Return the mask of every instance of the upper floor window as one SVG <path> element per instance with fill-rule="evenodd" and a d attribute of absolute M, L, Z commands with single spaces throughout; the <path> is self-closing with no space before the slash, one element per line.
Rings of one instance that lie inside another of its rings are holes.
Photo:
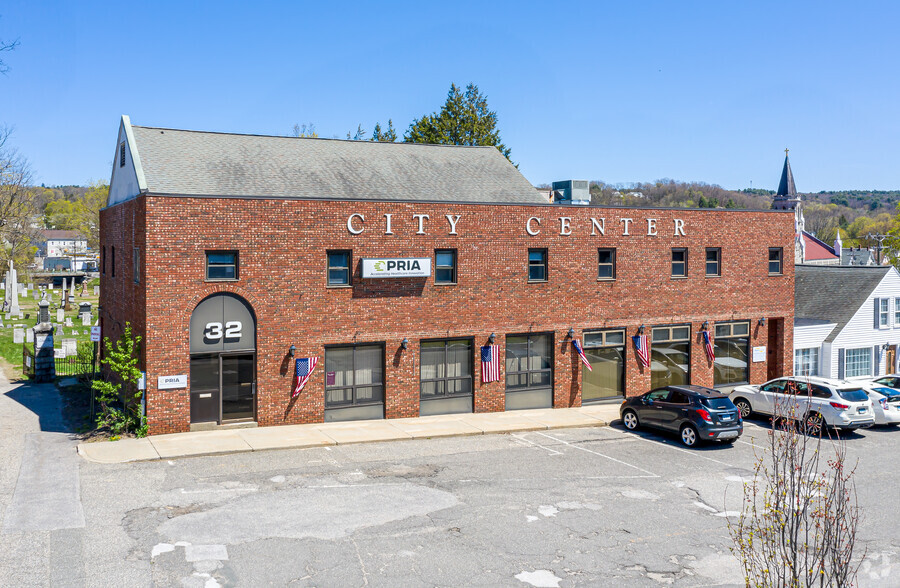
<path fill-rule="evenodd" d="M 327 252 L 327 286 L 349 286 L 351 274 L 351 251 L 331 251 Z"/>
<path fill-rule="evenodd" d="M 778 275 L 782 274 L 782 265 L 783 249 L 779 247 L 780 248 L 769 248 L 769 255 L 768 270 L 769 274 Z"/>
<path fill-rule="evenodd" d="M 456 250 L 448 249 L 440 249 L 435 251 L 435 277 L 434 279 L 436 284 L 455 284 L 457 280 L 456 267 Z"/>
<path fill-rule="evenodd" d="M 721 276 L 721 248 L 706 248 L 706 276 Z"/>
<path fill-rule="evenodd" d="M 102 274 L 106 275 L 106 248 L 104 245 L 101 249 L 101 268 Z"/>
<path fill-rule="evenodd" d="M 686 277 L 687 273 L 687 263 L 688 251 L 684 248 L 673 248 L 671 252 L 672 260 L 672 264 L 671 273 L 672 277 Z"/>
<path fill-rule="evenodd" d="M 206 251 L 206 280 L 238 280 L 238 251 Z"/>
<path fill-rule="evenodd" d="M 547 281 L 547 249 L 528 249 L 528 281 Z"/>
<path fill-rule="evenodd" d="M 133 250 L 133 279 L 134 283 L 140 283 L 140 249 L 136 247 Z"/>
<path fill-rule="evenodd" d="M 900 298 L 894 298 L 894 313 L 895 315 L 894 320 L 894 324 L 895 328 L 900 327 Z"/>
<path fill-rule="evenodd" d="M 115 267 L 116 269 L 115 260 L 115 248 L 113 245 L 111 248 L 111 277 L 115 278 Z"/>
<path fill-rule="evenodd" d="M 125 143 L 123 142 L 120 146 L 120 152 L 119 163 L 120 167 L 124 167 L 125 166 L 126 158 L 126 152 Z"/>
<path fill-rule="evenodd" d="M 616 250 L 613 248 L 600 248 L 598 251 L 598 280 L 614 280 L 616 274 L 615 270 L 616 254 Z"/>
<path fill-rule="evenodd" d="M 889 327 L 889 298 L 880 298 L 876 300 L 876 305 L 878 309 L 878 327 Z"/>

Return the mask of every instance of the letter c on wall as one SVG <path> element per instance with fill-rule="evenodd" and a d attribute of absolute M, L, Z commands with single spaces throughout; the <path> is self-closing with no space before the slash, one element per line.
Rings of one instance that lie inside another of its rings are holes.
<path fill-rule="evenodd" d="M 364 216 L 358 213 L 354 213 L 349 216 L 347 222 L 347 228 L 350 233 L 354 235 L 357 235 L 363 232 L 364 228 L 355 229 L 353 225 L 353 221 L 354 217 L 359 217 L 360 220 L 364 222 Z"/>
<path fill-rule="evenodd" d="M 536 217 L 530 217 L 526 223 L 526 230 L 529 235 L 534 236 L 540 233 L 540 229 L 534 230 L 531 225 L 532 221 L 537 221 L 538 226 L 540 226 L 541 222 L 540 218 Z"/>

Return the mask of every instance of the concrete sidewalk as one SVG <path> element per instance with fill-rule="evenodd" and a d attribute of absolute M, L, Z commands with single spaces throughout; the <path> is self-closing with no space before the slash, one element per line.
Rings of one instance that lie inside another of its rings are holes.
<path fill-rule="evenodd" d="M 88 461 L 106 464 L 276 449 L 299 448 L 397 440 L 555 429 L 559 428 L 605 426 L 619 417 L 619 403 L 574 408 L 525 410 L 506 412 L 444 415 L 412 418 L 297 425 L 206 431 L 160 435 L 139 439 L 127 439 L 114 442 L 85 443 L 78 445 L 78 453 Z"/>

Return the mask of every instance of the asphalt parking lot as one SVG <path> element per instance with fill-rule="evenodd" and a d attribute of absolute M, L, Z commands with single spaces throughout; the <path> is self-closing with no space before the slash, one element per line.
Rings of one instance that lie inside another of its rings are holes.
<path fill-rule="evenodd" d="M 32 531 L 3 527 L 4 550 L 0 554 L 0 585 L 307 586 L 566 586 L 587 585 L 742 586 L 739 566 L 730 553 L 727 520 L 740 507 L 741 489 L 769 432 L 763 421 L 750 421 L 738 443 L 686 450 L 674 438 L 649 432 L 630 433 L 618 426 L 247 453 L 119 465 L 79 463 L 81 527 Z M 896 586 L 900 577 L 896 507 L 900 430 L 873 429 L 848 436 L 849 456 L 858 462 L 857 482 L 863 514 L 860 547 L 868 551 L 860 573 L 861 586 Z"/>

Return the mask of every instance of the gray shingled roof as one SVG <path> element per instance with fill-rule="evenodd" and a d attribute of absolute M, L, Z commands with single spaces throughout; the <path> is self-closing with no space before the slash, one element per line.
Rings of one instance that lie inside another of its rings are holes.
<path fill-rule="evenodd" d="M 547 203 L 517 169 L 493 147 L 468 147 L 231 134 L 165 129 L 134 126 L 133 131 L 149 194 L 355 200 L 413 200 L 446 202 Z"/>
<path fill-rule="evenodd" d="M 831 321 L 837 324 L 825 340 L 832 342 L 890 270 L 891 266 L 830 266 L 796 265 L 795 270 L 795 318 L 821 319 Z"/>

